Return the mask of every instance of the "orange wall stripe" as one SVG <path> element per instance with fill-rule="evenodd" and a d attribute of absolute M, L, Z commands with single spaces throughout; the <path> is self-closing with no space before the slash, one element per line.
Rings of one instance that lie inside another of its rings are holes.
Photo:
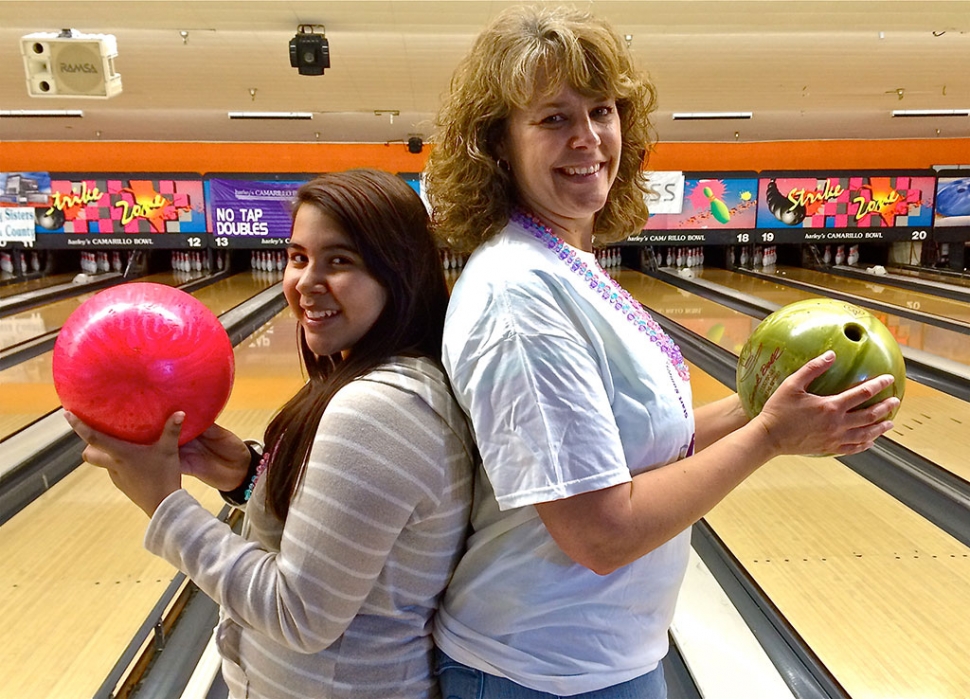
<path fill-rule="evenodd" d="M 420 154 L 409 153 L 405 144 L 262 143 L 72 142 L 2 142 L 0 146 L 0 171 L 101 172 L 190 172 L 199 173 L 228 172 L 249 173 L 282 172 L 307 173 L 342 170 L 355 167 L 377 167 L 393 172 L 419 172 L 423 167 L 429 146 Z M 802 141 L 745 143 L 660 143 L 650 157 L 649 168 L 657 170 L 719 171 L 910 169 L 944 165 L 970 164 L 970 139 L 882 140 Z"/>
<path fill-rule="evenodd" d="M 381 144 L 208 143 L 123 142 L 0 142 L 0 171 L 99 172 L 182 172 L 202 174 L 224 172 L 253 173 L 308 173 L 336 171 L 357 167 L 376 167 L 392 172 L 418 172 L 423 168 L 426 153 L 410 154 L 403 143 Z"/>
<path fill-rule="evenodd" d="M 970 165 L 970 139 L 914 139 L 910 140 L 859 140 L 734 143 L 663 143 L 658 145 L 650 159 L 651 169 L 692 171 L 721 170 L 727 171 L 810 170 L 918 169 L 941 165 Z"/>

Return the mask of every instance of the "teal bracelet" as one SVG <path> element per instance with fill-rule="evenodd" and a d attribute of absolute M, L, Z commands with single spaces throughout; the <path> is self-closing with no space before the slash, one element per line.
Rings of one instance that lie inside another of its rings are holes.
<path fill-rule="evenodd" d="M 250 453 L 250 462 L 246 477 L 241 485 L 234 489 L 229 491 L 219 491 L 222 497 L 227 503 L 236 507 L 240 507 L 245 506 L 251 496 L 259 475 L 258 467 L 263 455 L 263 451 L 262 447 L 258 442 L 247 440 L 246 445 Z"/>

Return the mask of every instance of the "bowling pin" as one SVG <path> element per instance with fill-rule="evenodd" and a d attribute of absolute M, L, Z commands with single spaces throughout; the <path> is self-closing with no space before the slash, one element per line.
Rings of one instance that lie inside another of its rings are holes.
<path fill-rule="evenodd" d="M 849 249 L 847 260 L 848 264 L 853 266 L 858 264 L 859 258 L 859 245 L 852 245 Z"/>
<path fill-rule="evenodd" d="M 753 265 L 754 267 L 758 267 L 762 266 L 763 262 L 763 256 L 761 246 L 755 246 L 754 250 Z"/>
<path fill-rule="evenodd" d="M 840 245 L 837 246 L 834 260 L 836 265 L 843 265 L 845 261 L 845 253 L 844 246 Z"/>
<path fill-rule="evenodd" d="M 747 267 L 749 262 L 749 257 L 747 245 L 741 248 L 740 263 L 741 267 Z"/>
<path fill-rule="evenodd" d="M 725 224 L 730 220 L 731 216 L 730 210 L 724 202 L 718 198 L 714 196 L 712 189 L 709 187 L 705 187 L 702 192 L 708 199 L 710 203 L 710 208 L 712 216 L 718 221 Z"/>
<path fill-rule="evenodd" d="M 827 245 L 824 250 L 823 259 L 824 264 L 831 264 L 832 260 L 832 254 L 831 245 Z"/>

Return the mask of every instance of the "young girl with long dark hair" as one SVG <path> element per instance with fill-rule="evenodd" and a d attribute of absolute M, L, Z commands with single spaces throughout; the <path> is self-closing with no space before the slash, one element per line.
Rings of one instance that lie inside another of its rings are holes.
<path fill-rule="evenodd" d="M 448 293 L 423 203 L 402 179 L 380 171 L 362 170 L 323 175 L 299 188 L 283 283 L 284 294 L 299 323 L 299 347 L 310 379 L 267 426 L 263 456 L 218 425 L 179 449 L 177 443 L 183 413 L 174 413 L 156 445 L 136 446 L 95 432 L 69 414 L 71 427 L 86 441 L 85 460 L 108 469 L 115 484 L 151 517 L 145 547 L 178 567 L 221 606 L 222 620 L 215 633 L 231 697 L 286 697 L 421 698 L 438 696 L 431 675 L 431 617 L 462 549 L 470 508 L 474 447 L 466 422 L 451 393 L 438 359 Z M 180 488 L 183 473 L 195 475 L 246 507 L 245 536 L 236 535 Z"/>

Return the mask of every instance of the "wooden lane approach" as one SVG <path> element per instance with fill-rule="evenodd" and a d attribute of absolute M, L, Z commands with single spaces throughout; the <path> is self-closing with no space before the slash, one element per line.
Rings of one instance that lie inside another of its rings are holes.
<path fill-rule="evenodd" d="M 919 698 L 924 699 L 965 699 L 970 696 L 970 659 L 964 642 L 970 635 L 970 550 L 833 458 L 785 457 L 773 460 L 744 482 L 705 518 L 750 575 L 853 699 Z M 663 284 L 634 273 L 620 273 L 620 282 L 649 308 L 664 293 Z M 727 395 L 728 389 L 705 373 L 692 366 L 692 382 L 696 405 Z M 726 313 L 724 308 L 695 296 L 674 293 L 690 317 Z"/>
<path fill-rule="evenodd" d="M 964 457 L 970 450 L 970 403 L 914 381 L 908 380 L 905 398 L 894 421 L 895 427 L 887 436 L 892 440 L 964 480 L 970 482 L 970 460 Z M 933 354 L 938 353 L 949 360 L 970 365 L 970 343 L 964 335 L 929 326 L 923 327 L 916 321 L 888 317 L 889 326 L 898 335 L 904 335 L 902 342 L 918 350 Z M 782 305 L 817 295 L 810 292 L 780 285 L 768 280 L 716 269 L 705 269 L 703 279 Z M 737 353 L 746 338 L 736 334 L 731 340 L 721 337 L 721 346 Z M 714 313 L 724 313 L 723 307 L 704 306 Z M 679 321 L 689 327 L 694 320 Z M 736 331 L 747 325 L 743 321 Z M 700 329 L 701 325 L 694 322 L 694 328 Z M 841 278 L 834 277 L 833 282 L 838 283 Z M 904 296 L 908 292 L 896 290 Z M 906 333 L 899 332 L 905 327 Z"/>
<path fill-rule="evenodd" d="M 142 540 L 148 519 L 116 489 L 102 470 L 84 464 L 0 528 L 0 553 L 7 562 L 0 573 L 0 649 L 0 699 L 86 699 L 94 694 L 174 576 L 171 566 L 142 549 Z M 236 348 L 237 375 L 232 397 L 218 422 L 244 436 L 261 438 L 263 429 L 275 410 L 299 388 L 303 381 L 294 344 L 295 322 L 287 310 Z M 187 477 L 184 484 L 210 511 L 217 512 L 223 504 L 218 494 Z"/>

